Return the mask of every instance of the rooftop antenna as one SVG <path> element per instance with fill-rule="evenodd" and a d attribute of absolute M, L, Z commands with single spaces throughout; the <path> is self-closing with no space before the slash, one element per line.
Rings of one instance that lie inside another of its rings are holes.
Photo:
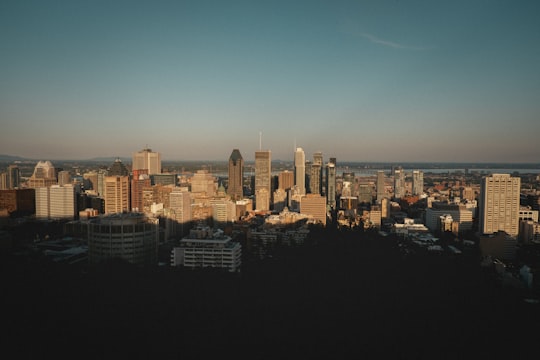
<path fill-rule="evenodd" d="M 262 150 L 262 132 L 259 132 L 259 150 Z"/>

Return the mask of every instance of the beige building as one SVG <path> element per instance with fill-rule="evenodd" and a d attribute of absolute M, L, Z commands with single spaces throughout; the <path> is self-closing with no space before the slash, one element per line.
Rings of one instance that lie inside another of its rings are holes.
<path fill-rule="evenodd" d="M 326 225 L 326 198 L 318 194 L 307 194 L 301 198 L 300 203 L 300 213 L 303 214 L 312 216 L 315 220 L 320 222 L 322 225 Z"/>
<path fill-rule="evenodd" d="M 160 153 L 156 152 L 152 152 L 152 149 L 146 148 L 138 152 L 133 153 L 133 157 L 132 170 L 142 170 L 147 169 L 149 174 L 160 174 L 162 170 L 161 167 L 161 160 Z"/>
<path fill-rule="evenodd" d="M 520 189 L 520 177 L 512 177 L 508 174 L 493 174 L 482 179 L 479 201 L 479 218 L 480 234 L 491 234 L 503 231 L 512 236 L 517 236 L 519 232 Z"/>
<path fill-rule="evenodd" d="M 271 200 L 270 201 L 271 191 L 271 150 L 260 150 L 255 152 L 255 204 L 256 210 L 270 210 Z"/>
<path fill-rule="evenodd" d="M 129 176 L 105 176 L 105 187 L 104 192 L 105 210 L 105 214 L 118 213 L 131 210 L 130 201 L 130 183 Z"/>

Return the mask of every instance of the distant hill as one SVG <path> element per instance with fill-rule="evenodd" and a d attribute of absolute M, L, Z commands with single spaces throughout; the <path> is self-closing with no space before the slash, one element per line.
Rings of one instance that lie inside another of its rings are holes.
<path fill-rule="evenodd" d="M 30 160 L 19 156 L 8 155 L 4 154 L 0 154 L 0 161 L 4 161 L 8 162 L 15 161 L 21 161 Z"/>
<path fill-rule="evenodd" d="M 99 162 L 112 163 L 118 158 L 124 163 L 129 163 L 133 160 L 131 158 L 125 157 L 97 157 L 95 158 L 88 159 L 85 161 Z"/>

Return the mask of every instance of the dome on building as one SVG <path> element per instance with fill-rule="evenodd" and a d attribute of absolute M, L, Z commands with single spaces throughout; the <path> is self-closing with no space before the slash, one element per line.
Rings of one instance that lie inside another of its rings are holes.
<path fill-rule="evenodd" d="M 111 166 L 108 171 L 108 175 L 111 176 L 127 176 L 129 175 L 129 171 L 119 158 L 117 158 L 113 164 Z"/>

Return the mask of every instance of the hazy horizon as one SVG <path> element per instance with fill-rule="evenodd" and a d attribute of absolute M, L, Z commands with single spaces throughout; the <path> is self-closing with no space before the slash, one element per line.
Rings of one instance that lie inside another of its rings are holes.
<path fill-rule="evenodd" d="M 295 145 L 304 149 L 308 160 L 316 150 L 342 161 L 399 162 L 539 162 L 540 150 L 537 138 L 540 131 L 540 2 L 477 1 L 433 2 L 413 1 L 284 1 L 262 2 L 240 1 L 95 1 L 63 0 L 48 2 L 30 0 L 22 2 L 5 2 L 0 5 L 0 40 L 4 46 L 0 60 L 0 152 L 30 158 L 52 159 L 127 156 L 147 146 L 162 154 L 163 160 L 184 159 L 199 161 L 228 158 L 233 148 L 239 148 L 245 159 L 252 159 L 259 148 L 272 150 L 272 159 L 292 160 Z"/>

